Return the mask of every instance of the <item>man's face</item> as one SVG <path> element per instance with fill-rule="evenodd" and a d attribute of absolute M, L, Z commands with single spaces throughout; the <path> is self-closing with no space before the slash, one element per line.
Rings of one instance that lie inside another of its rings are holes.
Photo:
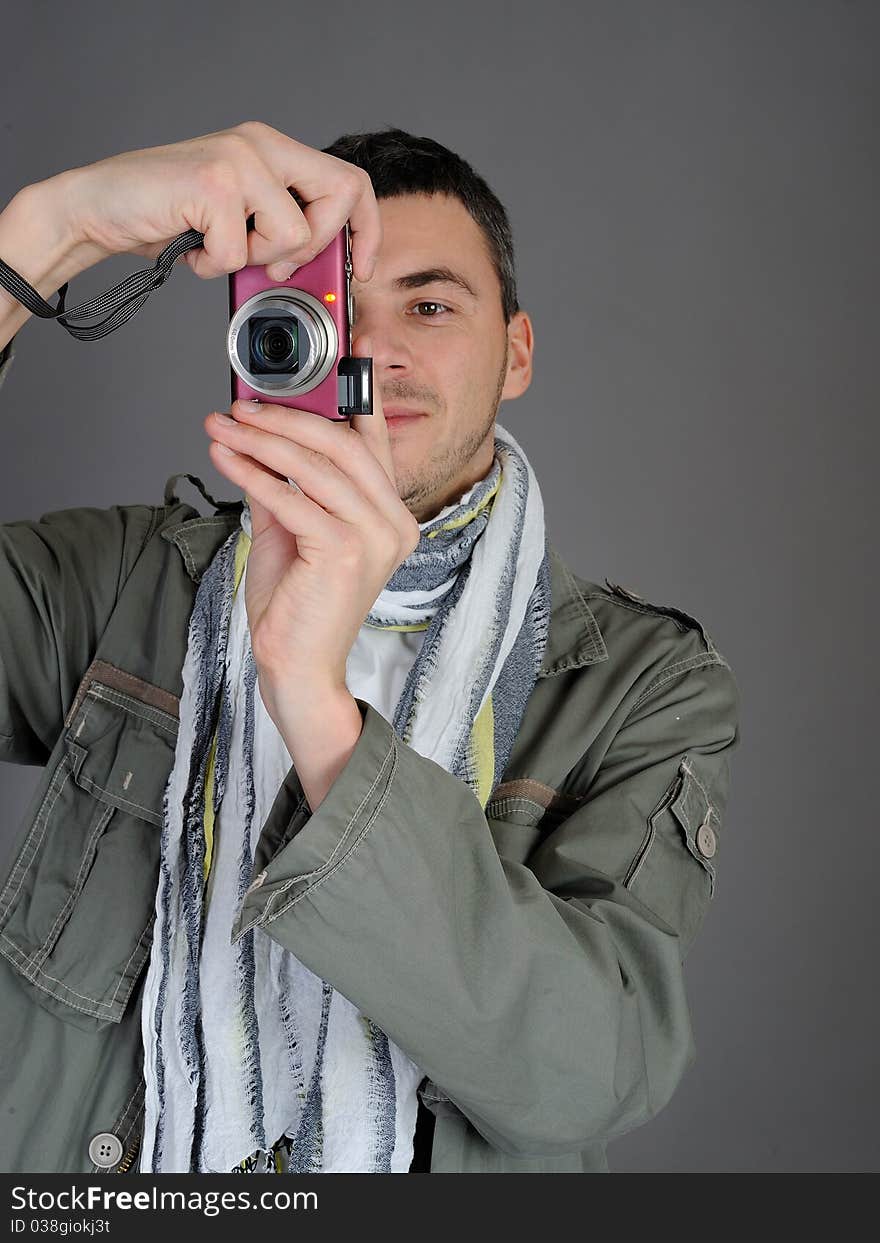
<path fill-rule="evenodd" d="M 532 331 L 526 314 L 518 311 L 508 327 L 503 318 L 499 281 L 480 228 L 458 199 L 445 195 L 406 195 L 378 201 L 383 224 L 383 240 L 373 278 L 367 283 L 351 282 L 356 304 L 353 337 L 370 336 L 375 384 L 383 398 L 399 495 L 418 520 L 423 522 L 457 499 L 490 469 L 494 454 L 494 422 L 501 397 L 517 397 L 530 383 Z M 394 419 L 395 412 L 419 411 L 419 417 Z"/>

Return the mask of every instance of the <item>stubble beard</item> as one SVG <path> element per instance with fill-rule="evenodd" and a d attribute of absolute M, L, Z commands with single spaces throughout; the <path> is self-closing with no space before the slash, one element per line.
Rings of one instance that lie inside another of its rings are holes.
<path fill-rule="evenodd" d="M 505 338 L 504 358 L 497 377 L 495 390 L 486 419 L 477 427 L 469 431 L 462 442 L 451 447 L 444 457 L 437 459 L 428 459 L 424 464 L 423 472 L 417 477 L 404 482 L 404 490 L 399 493 L 403 502 L 412 513 L 423 510 L 426 504 L 446 495 L 452 481 L 460 476 L 481 449 L 494 427 L 506 377 L 508 357 L 508 346 Z M 442 506 L 449 500 L 437 505 L 437 513 Z"/>

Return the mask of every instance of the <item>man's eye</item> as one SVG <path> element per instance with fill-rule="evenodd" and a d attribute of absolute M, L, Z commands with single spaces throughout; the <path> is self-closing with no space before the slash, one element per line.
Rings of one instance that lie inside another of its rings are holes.
<path fill-rule="evenodd" d="M 439 308 L 443 311 L 447 311 L 451 309 L 445 304 L 432 301 L 422 301 L 415 304 L 415 308 L 422 307 Z M 435 313 L 432 312 L 427 315 L 418 315 L 419 318 L 433 318 L 437 317 Z"/>

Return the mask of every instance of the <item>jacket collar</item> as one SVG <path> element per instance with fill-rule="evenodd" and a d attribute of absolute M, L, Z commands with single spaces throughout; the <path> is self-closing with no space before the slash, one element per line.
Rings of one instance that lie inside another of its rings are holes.
<path fill-rule="evenodd" d="M 551 543 L 550 548 L 551 591 L 551 615 L 549 633 L 539 677 L 551 676 L 568 670 L 608 659 L 607 648 L 595 617 L 569 568 Z M 193 581 L 199 582 L 204 571 L 223 542 L 240 523 L 242 501 L 207 517 L 199 516 L 168 525 L 161 532 L 162 537 L 176 546 Z"/>
<path fill-rule="evenodd" d="M 168 525 L 161 530 L 162 538 L 175 545 L 183 559 L 186 569 L 193 581 L 199 582 L 205 570 L 222 544 L 239 524 L 243 501 L 233 507 L 227 508 L 207 517 L 199 516 Z"/>
<path fill-rule="evenodd" d="M 538 677 L 545 677 L 608 659 L 608 652 L 597 621 L 572 573 L 554 546 L 550 543 L 551 599 L 551 616 L 549 632 L 542 665 Z"/>

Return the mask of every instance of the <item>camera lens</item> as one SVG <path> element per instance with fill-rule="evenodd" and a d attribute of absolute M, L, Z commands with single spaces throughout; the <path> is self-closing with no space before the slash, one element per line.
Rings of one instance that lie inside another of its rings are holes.
<path fill-rule="evenodd" d="M 306 290 L 269 287 L 258 292 L 235 308 L 230 321 L 226 339 L 227 353 L 234 372 L 249 386 L 273 399 L 298 396 L 310 392 L 327 379 L 337 362 L 341 351 L 340 334 L 335 321 L 325 305 Z"/>
<path fill-rule="evenodd" d="M 249 359 L 251 372 L 260 374 L 296 371 L 298 366 L 298 324 L 295 319 L 272 316 L 253 316 L 249 322 Z"/>
<path fill-rule="evenodd" d="M 292 335 L 288 330 L 275 326 L 266 329 L 257 342 L 257 348 L 267 361 L 277 363 L 284 361 L 292 352 L 293 342 Z"/>

